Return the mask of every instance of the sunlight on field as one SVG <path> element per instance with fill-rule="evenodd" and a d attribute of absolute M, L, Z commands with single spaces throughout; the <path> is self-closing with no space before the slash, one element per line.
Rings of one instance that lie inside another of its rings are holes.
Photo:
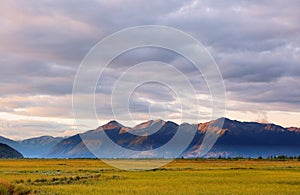
<path fill-rule="evenodd" d="M 25 159 L 21 160 L 0 160 L 0 194 L 5 194 L 7 186 L 12 186 L 24 194 L 30 190 L 30 194 L 272 194 L 296 194 L 300 192 L 300 161 L 293 160 L 285 161 L 247 160 L 176 160 L 165 166 L 157 169 L 145 171 L 125 171 L 116 169 L 109 166 L 99 160 L 93 159 L 60 159 L 62 160 L 52 159 L 47 160 L 39 159 Z M 124 163 L 131 163 L 131 160 L 124 160 Z"/>
<path fill-rule="evenodd" d="M 166 165 L 172 161 L 172 159 L 130 159 L 126 160 L 122 159 L 104 159 L 103 162 L 119 169 L 126 170 L 144 170 L 155 169 L 160 167 L 164 165 Z"/>

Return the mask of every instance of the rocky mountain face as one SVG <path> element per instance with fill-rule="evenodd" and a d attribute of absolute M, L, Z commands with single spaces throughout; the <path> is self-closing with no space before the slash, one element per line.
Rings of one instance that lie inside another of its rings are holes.
<path fill-rule="evenodd" d="M 286 129 L 288 129 L 288 130 L 293 132 L 300 133 L 300 128 L 294 127 L 290 127 Z"/>
<path fill-rule="evenodd" d="M 254 122 L 242 122 L 234 120 L 226 119 L 225 118 L 223 127 L 220 134 L 219 138 L 216 143 L 216 145 L 247 145 L 251 146 L 264 145 L 264 146 L 269 145 L 275 145 L 279 146 L 283 145 L 290 146 L 300 146 L 300 131 L 292 131 L 289 129 L 278 125 L 272 124 L 266 124 Z M 200 130 L 205 131 L 205 127 L 203 127 L 203 124 L 199 124 Z"/>
<path fill-rule="evenodd" d="M 54 158 L 93 158 L 95 157 L 87 148 L 83 142 L 80 135 L 78 134 L 75 135 L 70 137 L 69 137 L 63 140 L 58 143 L 53 147 L 50 149 L 47 155 L 47 157 Z"/>

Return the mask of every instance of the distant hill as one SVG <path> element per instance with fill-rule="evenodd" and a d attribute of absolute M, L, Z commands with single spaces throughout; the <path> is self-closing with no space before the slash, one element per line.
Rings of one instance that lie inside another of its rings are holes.
<path fill-rule="evenodd" d="M 65 138 L 59 137 L 46 136 L 42 136 L 40 137 L 33 138 L 22 140 L 23 141 L 18 141 L 18 147 L 15 147 L 26 157 L 46 157 L 47 154 L 51 148 L 64 139 Z"/>
<path fill-rule="evenodd" d="M 0 143 L 2 143 L 6 144 L 11 147 L 14 148 L 19 151 L 26 157 L 46 157 L 46 155 L 53 146 L 54 146 L 62 140 L 65 139 L 60 137 L 44 136 L 33 138 L 27 139 L 20 141 L 16 141 L 0 136 Z"/>
<path fill-rule="evenodd" d="M 0 158 L 23 158 L 23 155 L 22 154 L 11 147 L 5 144 L 0 143 Z"/>
<path fill-rule="evenodd" d="M 0 136 L 0 143 L 6 144 L 10 146 L 11 147 L 15 148 L 18 144 L 16 141 L 10 139 Z"/>

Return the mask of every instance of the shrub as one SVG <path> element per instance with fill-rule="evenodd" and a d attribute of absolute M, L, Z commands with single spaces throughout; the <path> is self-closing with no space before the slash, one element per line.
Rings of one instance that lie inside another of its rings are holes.
<path fill-rule="evenodd" d="M 36 179 L 35 182 L 39 182 L 42 183 L 47 182 L 47 180 L 43 178 L 41 179 Z"/>
<path fill-rule="evenodd" d="M 13 193 L 15 195 L 27 195 L 31 193 L 31 190 L 28 189 L 21 185 L 19 185 L 15 187 Z"/>

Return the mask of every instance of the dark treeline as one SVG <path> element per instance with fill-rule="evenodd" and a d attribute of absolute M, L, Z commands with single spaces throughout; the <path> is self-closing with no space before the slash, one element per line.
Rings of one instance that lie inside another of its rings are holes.
<path fill-rule="evenodd" d="M 204 160 L 208 159 L 215 160 L 221 159 L 219 160 L 276 160 L 280 161 L 285 160 L 296 160 L 300 161 L 300 155 L 298 156 L 294 156 L 278 155 L 274 155 L 276 156 L 261 157 L 263 156 L 253 157 L 244 157 L 240 156 L 236 157 L 225 157 L 221 156 L 217 157 L 201 158 L 193 158 L 196 160 Z M 188 158 L 180 158 L 183 159 L 190 159 Z"/>

